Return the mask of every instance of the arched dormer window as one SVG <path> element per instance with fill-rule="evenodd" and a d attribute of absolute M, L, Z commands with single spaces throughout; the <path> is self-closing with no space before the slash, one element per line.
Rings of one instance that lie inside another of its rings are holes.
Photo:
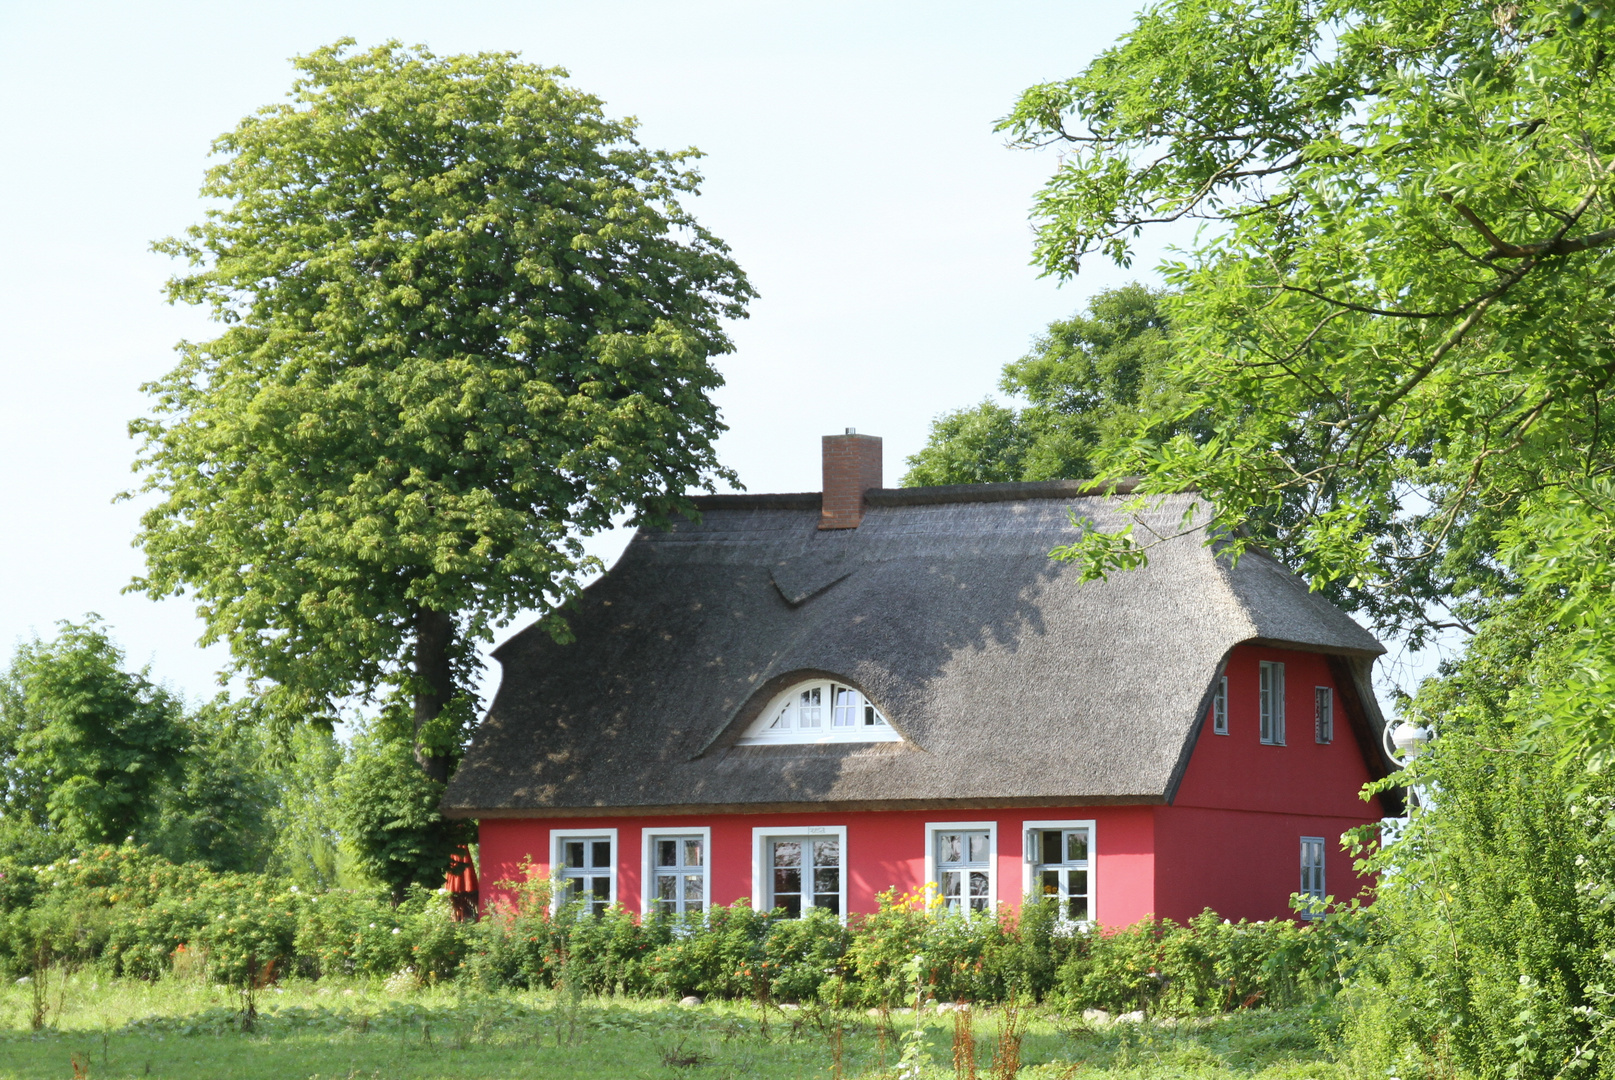
<path fill-rule="evenodd" d="M 800 744 L 901 741 L 901 737 L 888 723 L 877 707 L 858 690 L 837 681 L 815 679 L 795 684 L 776 696 L 740 738 L 736 745 Z"/>

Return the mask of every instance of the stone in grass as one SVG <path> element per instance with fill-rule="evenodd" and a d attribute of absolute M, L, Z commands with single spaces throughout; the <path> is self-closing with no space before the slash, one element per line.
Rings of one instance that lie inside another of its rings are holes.
<path fill-rule="evenodd" d="M 1141 1023 L 1145 1021 L 1145 1013 L 1141 1010 L 1134 1011 L 1122 1014 L 1116 1017 L 1117 1022 L 1122 1022 Z"/>
<path fill-rule="evenodd" d="M 700 996 L 692 994 L 684 997 L 680 1000 L 679 1005 L 688 1007 L 701 1005 L 704 1001 Z"/>
<path fill-rule="evenodd" d="M 1082 1019 L 1089 1024 L 1100 1025 L 1104 1025 L 1109 1023 L 1111 1019 L 1111 1015 L 1107 1010 L 1101 1009 L 1086 1009 L 1082 1015 Z"/>

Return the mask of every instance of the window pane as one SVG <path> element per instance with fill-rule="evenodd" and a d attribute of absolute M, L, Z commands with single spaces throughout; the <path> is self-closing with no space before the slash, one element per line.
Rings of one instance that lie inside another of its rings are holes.
<path fill-rule="evenodd" d="M 801 866 L 801 843 L 792 841 L 774 843 L 774 865 L 779 866 Z"/>
<path fill-rule="evenodd" d="M 688 902 L 699 903 L 704 900 L 704 877 L 700 875 L 684 875 L 684 899 Z"/>
<path fill-rule="evenodd" d="M 1086 920 L 1088 916 L 1088 907 L 1086 898 L 1072 897 L 1067 902 L 1067 917 L 1074 920 Z"/>
<path fill-rule="evenodd" d="M 609 868 L 611 864 L 611 843 L 607 840 L 591 841 L 592 855 L 591 867 L 596 868 Z"/>
<path fill-rule="evenodd" d="M 798 700 L 798 725 L 802 728 L 819 728 L 821 719 L 821 707 L 822 693 L 821 688 L 815 687 L 808 690 L 802 691 Z"/>
<path fill-rule="evenodd" d="M 684 866 L 704 866 L 703 842 L 700 838 L 686 838 L 684 842 Z"/>
<path fill-rule="evenodd" d="M 852 689 L 838 686 L 833 688 L 834 702 L 834 710 L 833 725 L 839 727 L 852 727 L 856 725 L 858 706 L 860 695 Z"/>
<path fill-rule="evenodd" d="M 581 841 L 566 841 L 563 846 L 564 850 L 564 865 L 568 868 L 583 868 L 583 861 L 585 844 Z"/>
<path fill-rule="evenodd" d="M 961 875 L 959 871 L 946 871 L 941 874 L 941 892 L 949 907 L 956 906 L 959 900 L 961 889 Z"/>
<path fill-rule="evenodd" d="M 658 875 L 656 879 L 656 895 L 659 900 L 670 901 L 677 899 L 677 878 L 672 875 Z"/>
<path fill-rule="evenodd" d="M 593 897 L 598 900 L 608 900 L 610 895 L 610 878 L 597 876 L 589 879 Z"/>
<path fill-rule="evenodd" d="M 826 910 L 835 915 L 840 915 L 840 899 L 837 893 L 817 894 L 814 899 L 815 906 Z"/>
<path fill-rule="evenodd" d="M 819 866 L 840 866 L 839 840 L 820 840 L 814 842 L 814 865 Z"/>
<path fill-rule="evenodd" d="M 802 877 L 800 869 L 792 868 L 776 868 L 774 874 L 774 889 L 776 894 L 793 893 L 800 893 Z"/>
<path fill-rule="evenodd" d="M 788 917 L 795 918 L 800 917 L 802 908 L 800 895 L 793 894 L 776 896 L 774 907 L 784 909 Z"/>
<path fill-rule="evenodd" d="M 971 871 L 970 876 L 970 892 L 973 899 L 980 899 L 984 901 L 989 895 L 989 875 L 982 871 Z"/>
<path fill-rule="evenodd" d="M 1087 830 L 1076 830 L 1066 833 L 1066 861 L 1073 862 L 1087 861 L 1088 855 Z"/>
<path fill-rule="evenodd" d="M 1041 893 L 1046 896 L 1056 896 L 1060 895 L 1059 870 L 1043 870 L 1041 874 Z"/>
<path fill-rule="evenodd" d="M 1087 872 L 1083 870 L 1069 870 L 1067 874 L 1067 895 L 1087 895 Z"/>
<path fill-rule="evenodd" d="M 1042 862 L 1046 864 L 1064 862 L 1062 852 L 1062 832 L 1047 829 L 1041 833 Z"/>
<path fill-rule="evenodd" d="M 579 878 L 568 878 L 563 885 L 563 901 L 568 902 L 580 898 L 583 892 L 583 880 Z"/>
<path fill-rule="evenodd" d="M 664 867 L 677 866 L 677 840 L 661 839 L 656 842 L 657 858 L 656 865 Z"/>
<path fill-rule="evenodd" d="M 839 868 L 816 868 L 813 875 L 814 883 L 814 889 L 815 893 L 839 892 Z"/>
<path fill-rule="evenodd" d="M 969 837 L 969 861 L 973 863 L 982 863 L 988 860 L 989 837 L 988 833 L 971 833 Z"/>
<path fill-rule="evenodd" d="M 790 718 L 791 706 L 788 702 L 779 711 L 770 726 L 773 729 L 788 729 L 790 726 Z"/>
<path fill-rule="evenodd" d="M 958 864 L 961 860 L 962 854 L 961 850 L 962 836 L 956 833 L 939 834 L 939 862 L 945 864 Z"/>

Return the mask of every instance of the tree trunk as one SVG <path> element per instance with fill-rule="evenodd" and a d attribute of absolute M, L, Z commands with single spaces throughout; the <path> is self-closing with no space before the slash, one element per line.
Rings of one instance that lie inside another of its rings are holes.
<path fill-rule="evenodd" d="M 453 618 L 450 613 L 421 608 L 416 611 L 415 626 L 416 632 L 414 672 L 419 681 L 414 697 L 413 718 L 416 736 L 415 755 L 427 777 L 439 782 L 446 782 L 449 776 L 450 756 L 440 751 L 434 752 L 420 743 L 420 733 L 427 724 L 438 717 L 451 700 L 454 691 L 450 653 L 454 632 Z"/>

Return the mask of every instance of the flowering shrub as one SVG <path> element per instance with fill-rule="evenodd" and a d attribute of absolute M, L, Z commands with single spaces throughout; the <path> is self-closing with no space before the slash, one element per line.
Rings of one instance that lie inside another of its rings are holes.
<path fill-rule="evenodd" d="M 795 920 L 753 910 L 745 901 L 695 916 L 638 918 L 616 905 L 597 917 L 576 906 L 551 912 L 548 882 L 502 883 L 517 899 L 474 923 L 454 922 L 448 895 L 415 886 L 395 906 L 385 893 L 335 890 L 312 894 L 267 877 L 172 864 L 133 846 L 95 848 L 74 859 L 33 867 L 0 860 L 0 968 L 15 977 L 45 959 L 99 965 L 110 974 L 151 979 L 173 974 L 245 985 L 291 975 L 364 977 L 406 986 L 462 978 L 489 989 L 567 986 L 569 992 L 703 997 L 897 1007 L 921 1001 L 1047 1001 L 1072 1011 L 1092 1008 L 1188 1015 L 1295 1001 L 1309 993 L 1330 991 L 1368 916 L 1354 909 L 1312 924 L 1227 922 L 1208 912 L 1183 925 L 1159 919 L 1103 933 L 1062 921 L 1053 905 L 1030 903 L 1020 913 L 949 915 L 916 895 L 881 894 L 878 911 L 841 920 L 821 910 Z"/>

